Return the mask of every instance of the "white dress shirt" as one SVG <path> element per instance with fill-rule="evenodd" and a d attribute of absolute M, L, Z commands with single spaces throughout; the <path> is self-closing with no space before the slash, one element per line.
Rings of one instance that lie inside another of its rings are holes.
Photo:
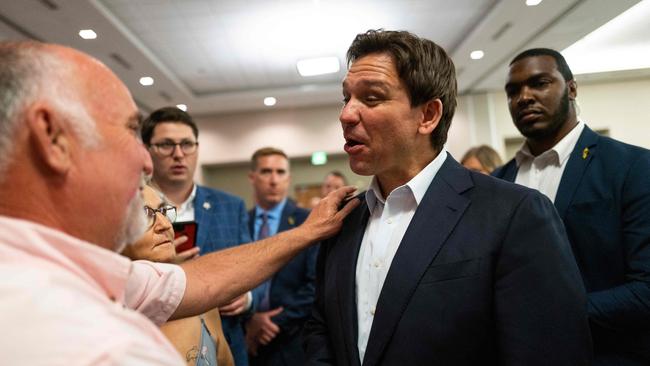
<path fill-rule="evenodd" d="M 188 222 L 195 221 L 195 217 L 194 202 L 196 195 L 197 187 L 194 183 L 191 193 L 185 201 L 177 207 L 177 215 L 176 222 Z"/>
<path fill-rule="evenodd" d="M 365 195 L 370 213 L 370 217 L 361 245 L 356 268 L 356 296 L 358 327 L 358 345 L 360 361 L 363 361 L 373 321 L 378 299 L 390 266 L 405 233 L 415 213 L 418 206 L 435 176 L 447 157 L 447 152 L 443 149 L 434 160 L 407 183 L 393 190 L 384 201 L 376 176 L 374 177 Z"/>
<path fill-rule="evenodd" d="M 536 157 L 532 155 L 528 146 L 525 142 L 516 154 L 515 158 L 518 170 L 515 183 L 536 189 L 545 195 L 552 201 L 554 201 L 557 193 L 561 178 L 566 167 L 569 157 L 575 146 L 585 126 L 582 121 L 578 121 L 578 123 L 569 133 L 552 148 L 544 152 Z"/>

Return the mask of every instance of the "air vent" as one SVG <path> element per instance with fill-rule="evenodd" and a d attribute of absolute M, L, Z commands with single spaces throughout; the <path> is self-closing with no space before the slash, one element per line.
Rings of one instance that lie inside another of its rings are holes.
<path fill-rule="evenodd" d="M 512 27 L 512 23 L 511 22 L 507 22 L 501 27 L 500 27 L 498 31 L 492 35 L 492 39 L 493 41 L 497 41 L 508 29 Z"/>
<path fill-rule="evenodd" d="M 170 102 L 172 101 L 172 97 L 170 95 L 163 91 L 160 91 L 159 93 L 160 97 L 164 99 L 166 102 Z"/>
<path fill-rule="evenodd" d="M 129 70 L 132 68 L 131 64 L 126 61 L 122 56 L 116 53 L 111 53 L 110 56 L 110 58 L 114 60 L 114 61 L 122 66 L 126 69 Z"/>
<path fill-rule="evenodd" d="M 49 9 L 54 11 L 59 9 L 59 5 L 54 2 L 55 1 L 49 0 L 39 0 L 39 2 Z"/>

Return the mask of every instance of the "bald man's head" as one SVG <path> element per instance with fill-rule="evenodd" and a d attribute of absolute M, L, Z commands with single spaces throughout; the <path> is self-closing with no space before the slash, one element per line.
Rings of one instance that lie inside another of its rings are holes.
<path fill-rule="evenodd" d="M 2 42 L 0 46 L 0 101 L 3 113 L 0 117 L 0 132 L 5 138 L 0 143 L 0 214 L 29 219 L 61 230 L 79 238 L 113 250 L 134 239 L 142 231 L 128 225 L 142 221 L 133 216 L 140 214 L 139 189 L 142 174 L 151 174 L 151 160 L 140 140 L 138 110 L 126 86 L 102 63 L 86 54 L 70 48 L 34 42 Z"/>

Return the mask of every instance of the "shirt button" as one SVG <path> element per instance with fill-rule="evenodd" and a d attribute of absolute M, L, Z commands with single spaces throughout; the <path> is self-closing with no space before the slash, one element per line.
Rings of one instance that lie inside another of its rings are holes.
<path fill-rule="evenodd" d="M 375 309 L 374 307 L 370 309 L 370 315 L 373 316 L 375 315 Z"/>
<path fill-rule="evenodd" d="M 387 222 L 389 225 L 392 224 L 393 220 L 389 218 L 388 220 L 387 218 Z"/>
<path fill-rule="evenodd" d="M 380 268 L 381 266 L 381 262 L 378 260 L 373 263 L 373 264 L 375 268 Z"/>

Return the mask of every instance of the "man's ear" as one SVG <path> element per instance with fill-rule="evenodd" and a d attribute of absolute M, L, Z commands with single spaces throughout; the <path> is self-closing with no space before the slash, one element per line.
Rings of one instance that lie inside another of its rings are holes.
<path fill-rule="evenodd" d="M 427 135 L 432 133 L 438 125 L 443 113 L 443 105 L 440 99 L 433 99 L 423 104 L 421 108 L 422 108 L 423 117 L 417 132 L 421 134 L 425 134 Z"/>
<path fill-rule="evenodd" d="M 573 79 L 567 82 L 568 92 L 568 96 L 570 100 L 575 100 L 577 96 L 577 82 L 574 80 L 576 79 Z"/>
<path fill-rule="evenodd" d="M 254 173 L 255 175 L 254 171 L 249 171 L 248 175 L 248 179 L 250 184 L 253 184 L 254 180 Z"/>
<path fill-rule="evenodd" d="M 37 103 L 26 109 L 25 114 L 25 118 L 27 126 L 30 132 L 30 139 L 35 153 L 40 160 L 43 166 L 56 174 L 65 175 L 71 167 L 70 144 L 70 132 L 61 115 L 54 110 L 50 105 L 43 103 Z"/>

